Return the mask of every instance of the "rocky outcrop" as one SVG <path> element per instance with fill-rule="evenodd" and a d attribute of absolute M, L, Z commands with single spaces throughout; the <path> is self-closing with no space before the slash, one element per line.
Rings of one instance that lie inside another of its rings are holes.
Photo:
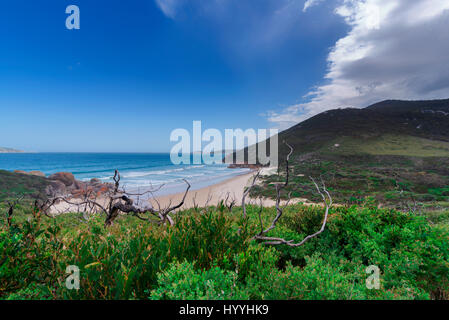
<path fill-rule="evenodd" d="M 231 164 L 227 167 L 231 169 L 242 168 L 247 168 L 251 169 L 256 170 L 262 167 L 261 165 L 253 164 L 248 164 L 245 163 L 241 164 Z"/>
<path fill-rule="evenodd" d="M 53 180 L 59 181 L 63 183 L 67 187 L 72 185 L 75 184 L 75 180 L 76 181 L 74 176 L 72 173 L 64 172 L 58 172 L 60 173 L 56 173 L 49 176 L 48 179 Z"/>
<path fill-rule="evenodd" d="M 76 180 L 72 173 L 64 172 L 60 172 L 50 175 L 48 178 L 50 184 L 47 188 L 46 191 L 48 195 L 65 197 L 80 198 L 84 198 L 87 194 L 91 197 L 99 197 L 103 196 L 113 189 L 114 185 L 111 183 L 104 183 L 98 179 L 93 179 L 87 182 Z"/>
<path fill-rule="evenodd" d="M 51 180 L 49 186 L 47 186 L 46 191 L 47 195 L 56 196 L 66 196 L 67 194 L 67 189 L 64 183 L 60 181 L 56 180 Z"/>

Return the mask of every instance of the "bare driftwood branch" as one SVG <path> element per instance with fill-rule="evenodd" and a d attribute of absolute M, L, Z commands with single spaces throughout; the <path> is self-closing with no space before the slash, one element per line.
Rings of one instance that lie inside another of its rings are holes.
<path fill-rule="evenodd" d="M 52 217 L 49 214 L 50 209 L 61 199 L 57 197 L 52 197 L 54 198 L 48 198 L 44 200 L 42 200 L 36 199 L 34 203 L 33 214 L 36 217 L 40 217 L 42 213 L 48 217 Z"/>
<path fill-rule="evenodd" d="M 7 223 L 10 228 L 12 224 L 12 218 L 14 214 L 14 210 L 16 206 L 24 197 L 24 195 L 21 195 L 19 198 L 13 201 L 7 201 L 5 202 L 9 205 L 8 206 Z"/>
<path fill-rule="evenodd" d="M 416 199 L 414 195 L 414 191 L 407 188 L 409 192 L 409 200 L 407 197 L 404 188 L 396 181 L 395 180 L 396 185 L 396 189 L 399 191 L 400 195 L 400 207 L 401 209 L 405 208 L 408 212 L 412 214 L 416 214 L 419 213 L 419 206 Z"/>
<path fill-rule="evenodd" d="M 42 212 L 48 216 L 48 211 L 57 203 L 64 202 L 84 212 L 100 212 L 106 214 L 105 222 L 105 226 L 111 226 L 120 213 L 130 214 L 143 221 L 154 222 L 161 224 L 164 223 L 175 224 L 170 214 L 181 207 L 184 203 L 187 195 L 191 187 L 187 180 L 183 180 L 187 185 L 186 190 L 182 199 L 178 204 L 172 206 L 171 202 L 166 208 L 162 208 L 156 198 L 155 200 L 158 205 L 158 209 L 153 208 L 153 206 L 148 206 L 142 207 L 138 205 L 141 197 L 148 194 L 152 195 L 163 187 L 163 184 L 157 188 L 141 193 L 130 193 L 123 189 L 120 189 L 120 174 L 118 170 L 115 170 L 114 177 L 114 189 L 107 194 L 106 206 L 97 200 L 97 196 L 87 191 L 81 201 L 74 201 L 65 197 L 54 197 L 46 200 L 42 203 L 35 202 L 36 212 Z M 137 205 L 135 202 L 131 197 L 137 197 Z M 151 215 L 148 217 L 144 217 L 145 214 Z"/>
<path fill-rule="evenodd" d="M 191 187 L 187 180 L 183 179 L 187 186 L 183 198 L 177 205 L 171 206 L 171 201 L 168 207 L 162 209 L 157 199 L 156 201 L 158 205 L 158 210 L 154 209 L 153 207 L 147 206 L 143 208 L 135 205 L 133 200 L 127 194 L 123 194 L 118 199 L 116 194 L 112 199 L 108 213 L 105 223 L 106 226 L 111 225 L 120 212 L 131 214 L 143 221 L 150 221 L 150 218 L 145 218 L 140 215 L 147 213 L 154 217 L 160 218 L 159 223 L 164 223 L 169 222 L 170 225 L 175 224 L 170 214 L 181 207 L 184 203 L 187 195 Z M 116 184 L 115 193 L 119 192 L 118 183 L 120 179 L 119 173 L 117 172 L 114 178 Z M 152 190 L 141 194 L 136 194 L 139 196 L 149 193 L 153 193 L 156 191 Z M 119 200 L 115 202 L 114 200 Z"/>
<path fill-rule="evenodd" d="M 232 212 L 232 208 L 236 205 L 235 194 L 231 199 L 230 192 L 228 192 L 226 198 L 224 202 L 224 204 L 228 209 L 229 212 Z"/>
<path fill-rule="evenodd" d="M 285 183 L 278 183 L 275 185 L 276 191 L 276 201 L 275 205 L 277 214 L 273 221 L 272 222 L 270 227 L 263 231 L 263 235 L 275 228 L 277 223 L 282 216 L 283 214 L 283 208 L 280 207 L 281 197 L 281 191 L 287 187 L 289 183 L 289 165 L 290 157 L 293 153 L 293 149 L 287 142 L 283 142 L 290 148 L 290 151 L 286 158 L 286 178 Z"/>
<path fill-rule="evenodd" d="M 246 197 L 247 197 L 254 186 L 256 182 L 260 175 L 260 169 L 253 177 L 252 183 L 251 184 L 245 191 L 242 197 L 242 202 L 243 218 L 246 218 L 247 213 L 246 212 Z"/>
<path fill-rule="evenodd" d="M 297 247 L 301 246 L 309 240 L 321 234 L 325 229 L 328 220 L 329 210 L 331 207 L 333 202 L 329 192 L 326 188 L 324 183 L 322 183 L 322 187 L 320 188 L 313 178 L 310 178 L 314 184 L 318 192 L 321 196 L 323 200 L 325 207 L 325 212 L 323 222 L 320 230 L 313 234 L 306 236 L 302 241 L 298 243 L 294 243 L 294 240 L 287 240 L 280 238 L 272 237 L 268 237 L 264 236 L 268 231 L 274 229 L 275 223 L 269 228 L 265 230 L 256 236 L 255 235 L 254 239 L 265 241 L 265 244 L 270 245 L 277 245 L 284 244 L 293 247 Z"/>
<path fill-rule="evenodd" d="M 284 244 L 293 247 L 297 247 L 301 246 L 309 240 L 321 234 L 325 229 L 327 222 L 330 209 L 332 205 L 332 198 L 323 181 L 321 181 L 321 189 L 312 177 L 309 177 L 315 186 L 317 191 L 321 196 L 324 202 L 325 210 L 324 218 L 320 230 L 313 234 L 306 236 L 303 240 L 298 243 L 294 243 L 294 240 L 287 240 L 282 238 L 270 237 L 265 235 L 274 229 L 275 229 L 283 214 L 285 208 L 290 203 L 291 197 L 291 193 L 288 194 L 288 200 L 282 208 L 281 205 L 281 191 L 287 187 L 289 183 L 289 164 L 290 158 L 294 151 L 293 147 L 284 141 L 285 144 L 289 147 L 290 151 L 286 158 L 286 177 L 284 183 L 278 183 L 275 185 L 276 191 L 276 200 L 275 205 L 277 214 L 268 228 L 264 229 L 262 217 L 263 205 L 262 199 L 260 199 L 260 208 L 258 212 L 260 227 L 260 232 L 252 239 L 264 241 L 266 245 L 277 245 Z M 244 212 L 244 216 L 246 216 L 245 203 L 246 194 L 244 194 L 242 201 L 242 207 Z M 258 174 L 253 181 L 252 187 L 253 186 L 258 176 Z"/>

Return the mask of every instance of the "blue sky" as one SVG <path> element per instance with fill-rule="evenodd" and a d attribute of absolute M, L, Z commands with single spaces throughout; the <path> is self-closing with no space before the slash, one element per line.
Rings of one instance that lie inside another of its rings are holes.
<path fill-rule="evenodd" d="M 202 120 L 204 128 L 258 128 L 285 127 L 323 109 L 337 106 L 328 104 L 310 111 L 302 105 L 314 99 L 305 95 L 335 79 L 329 78 L 331 55 L 338 47 L 338 41 L 348 36 L 356 27 L 340 9 L 339 1 L 324 1 L 303 11 L 306 0 L 66 0 L 14 0 L 2 5 L 0 12 L 0 145 L 32 151 L 139 152 L 162 152 L 170 150 L 169 132 L 177 128 L 190 129 L 194 120 Z M 78 5 L 81 13 L 81 30 L 67 30 L 65 26 L 65 8 L 72 4 Z"/>

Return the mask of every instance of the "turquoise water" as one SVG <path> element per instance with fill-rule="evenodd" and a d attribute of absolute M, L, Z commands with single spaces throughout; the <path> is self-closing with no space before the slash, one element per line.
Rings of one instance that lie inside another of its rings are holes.
<path fill-rule="evenodd" d="M 169 154 L 142 154 L 120 153 L 24 153 L 22 154 L 0 154 L 0 169 L 12 171 L 17 170 L 30 171 L 34 170 L 41 171 L 47 175 L 57 172 L 72 172 L 77 179 L 85 181 L 94 178 L 98 178 L 105 182 L 111 182 L 115 168 L 120 171 L 122 184 L 127 190 L 146 189 L 164 184 L 164 188 L 158 194 L 169 194 L 181 191 L 185 187 L 181 179 L 187 179 L 192 185 L 193 190 L 215 184 L 240 174 L 247 173 L 249 169 L 228 169 L 225 164 L 211 165 L 172 165 Z"/>

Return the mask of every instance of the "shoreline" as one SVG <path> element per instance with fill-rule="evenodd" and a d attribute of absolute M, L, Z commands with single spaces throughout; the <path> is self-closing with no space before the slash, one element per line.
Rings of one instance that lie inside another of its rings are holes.
<path fill-rule="evenodd" d="M 133 193 L 145 192 L 151 189 L 157 189 L 152 196 L 154 198 L 163 198 L 167 196 L 173 196 L 179 194 L 183 195 L 186 188 L 185 184 L 180 178 L 176 182 L 164 183 L 156 184 L 152 186 L 127 187 L 126 191 Z M 195 179 L 183 178 L 181 179 L 186 179 L 191 185 L 189 193 L 193 193 L 218 185 L 232 181 L 234 179 L 244 176 L 252 174 L 253 170 L 244 170 L 246 171 L 236 172 L 229 174 L 214 176 L 204 179 L 204 178 L 195 180 Z M 226 169 L 230 172 L 235 169 Z M 122 185 L 125 187 L 126 183 Z"/>
<path fill-rule="evenodd" d="M 217 205 L 221 200 L 225 200 L 229 193 L 229 202 L 236 198 L 236 206 L 240 206 L 244 190 L 247 184 L 256 171 L 254 170 L 250 172 L 237 175 L 220 182 L 194 190 L 189 190 L 184 203 L 177 211 L 195 207 L 195 204 L 200 207 Z M 169 206 L 180 203 L 183 198 L 185 191 L 141 199 L 138 205 L 146 204 L 150 204 L 156 209 L 169 207 Z M 73 212 L 77 212 L 79 208 L 75 205 L 64 202 L 56 203 L 51 210 L 51 214 L 59 214 Z M 102 205 L 106 205 L 107 201 L 107 197 L 102 197 L 95 200 Z M 75 203 L 81 199 L 70 199 Z M 250 199 L 247 199 L 248 204 Z"/>
<path fill-rule="evenodd" d="M 257 170 L 252 170 L 251 172 L 239 175 L 213 185 L 189 192 L 186 197 L 184 204 L 176 211 L 194 208 L 196 203 L 197 207 L 211 206 L 216 206 L 221 200 L 231 202 L 235 199 L 235 206 L 240 207 L 245 187 L 250 185 L 252 177 L 256 174 Z M 157 209 L 158 207 L 165 208 L 171 205 L 179 203 L 184 195 L 184 192 L 174 194 L 156 197 L 148 201 Z M 266 198 L 262 198 L 262 205 L 265 207 L 271 207 L 275 206 L 275 200 Z M 260 204 L 260 200 L 248 197 L 246 199 L 246 204 Z M 306 203 L 308 199 L 292 198 L 289 204 L 295 204 L 301 202 Z M 284 205 L 286 201 L 282 200 L 280 205 Z"/>
<path fill-rule="evenodd" d="M 187 209 L 192 208 L 196 205 L 200 207 L 217 205 L 221 200 L 225 200 L 228 196 L 229 201 L 236 200 L 236 206 L 240 202 L 243 195 L 244 190 L 252 176 L 255 174 L 255 170 L 250 172 L 238 175 L 218 183 L 195 190 L 190 190 L 187 195 L 184 204 L 180 209 Z M 163 208 L 169 206 L 170 203 L 175 204 L 179 203 L 184 195 L 184 192 L 179 192 L 174 194 L 159 196 L 148 200 L 156 209 L 159 206 Z"/>
<path fill-rule="evenodd" d="M 228 204 L 235 200 L 235 206 L 240 207 L 245 187 L 250 185 L 252 177 L 256 174 L 257 170 L 253 170 L 250 172 L 241 174 L 212 185 L 200 188 L 196 190 L 189 190 L 183 205 L 175 211 L 190 209 L 195 207 L 216 206 L 222 201 L 228 200 Z M 152 197 L 140 200 L 139 205 L 149 204 L 157 210 L 161 208 L 163 209 L 181 202 L 185 192 L 184 191 L 171 194 Z M 78 211 L 79 208 L 75 205 L 72 205 L 62 202 L 55 205 L 50 213 L 59 214 Z M 265 207 L 271 207 L 275 206 L 275 200 L 266 198 L 262 198 L 262 205 Z M 246 203 L 259 205 L 261 200 L 251 198 L 247 195 Z M 289 204 L 295 204 L 301 202 L 307 204 L 307 199 L 296 198 L 292 198 Z M 107 198 L 100 198 L 96 201 L 103 205 L 107 203 Z M 281 201 L 281 205 L 285 205 L 286 201 Z"/>

